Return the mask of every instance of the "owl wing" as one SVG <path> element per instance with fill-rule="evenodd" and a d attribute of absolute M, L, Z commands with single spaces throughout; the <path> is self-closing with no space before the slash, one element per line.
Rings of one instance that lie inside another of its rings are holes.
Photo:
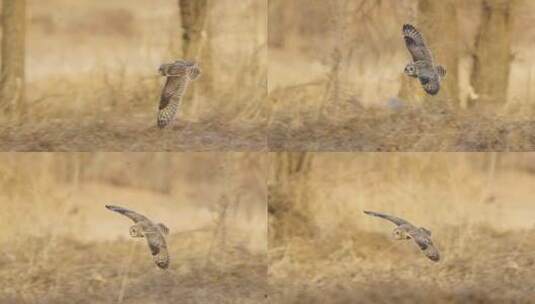
<path fill-rule="evenodd" d="M 163 269 L 167 268 L 169 264 L 169 257 L 166 242 L 164 236 L 159 232 L 148 232 L 150 233 L 145 233 L 145 237 L 147 240 L 149 248 L 153 257 L 154 263 L 159 267 Z"/>
<path fill-rule="evenodd" d="M 184 73 L 179 75 L 167 77 L 166 83 L 162 91 L 159 105 L 158 120 L 158 127 L 165 127 L 174 116 L 181 99 L 184 93 L 186 88 L 189 81 Z"/>
<path fill-rule="evenodd" d="M 424 231 L 418 230 L 414 230 L 408 232 L 410 236 L 414 241 L 425 256 L 426 255 L 431 261 L 438 262 L 440 259 L 440 254 L 437 248 L 435 247 L 427 230 L 424 229 Z"/>
<path fill-rule="evenodd" d="M 138 213 L 128 209 L 122 207 L 110 205 L 105 205 L 106 208 L 113 211 L 117 212 L 131 219 L 136 223 L 142 221 L 150 222 L 150 220 L 146 217 Z"/>
<path fill-rule="evenodd" d="M 432 62 L 433 60 L 431 52 L 428 47 L 427 47 L 422 35 L 415 27 L 409 24 L 404 24 L 402 32 L 403 32 L 403 37 L 405 41 L 406 46 L 410 53 L 412 57 L 414 62 L 419 61 L 425 61 Z"/>
<path fill-rule="evenodd" d="M 186 75 L 181 75 L 177 76 L 171 76 L 167 77 L 166 83 L 163 88 L 160 100 L 159 106 L 159 110 L 165 109 L 168 106 L 172 99 L 176 99 L 180 100 L 185 90 L 187 79 Z"/>
<path fill-rule="evenodd" d="M 392 222 L 398 226 L 403 225 L 412 225 L 408 222 L 407 221 L 397 217 L 388 215 L 386 214 L 370 211 L 364 211 L 364 213 L 369 215 L 379 217 L 387 220 Z"/>

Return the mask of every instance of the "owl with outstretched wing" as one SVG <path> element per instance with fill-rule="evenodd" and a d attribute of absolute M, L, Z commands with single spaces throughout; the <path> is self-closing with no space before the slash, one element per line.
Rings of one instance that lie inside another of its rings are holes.
<path fill-rule="evenodd" d="M 440 89 L 440 84 L 446 74 L 446 69 L 440 65 L 435 65 L 430 49 L 428 48 L 422 35 L 415 27 L 409 24 L 404 24 L 402 31 L 404 40 L 407 48 L 412 58 L 412 62 L 408 63 L 404 69 L 404 73 L 411 77 L 417 78 L 426 92 L 431 95 L 436 95 Z"/>
<path fill-rule="evenodd" d="M 153 258 L 154 263 L 160 268 L 165 269 L 169 267 L 169 256 L 164 235 L 169 234 L 169 230 L 163 223 L 154 223 L 146 217 L 138 213 L 128 209 L 117 206 L 109 205 L 105 205 L 106 208 L 121 214 L 131 219 L 135 224 L 129 228 L 130 237 L 140 238 L 144 238 L 146 239 Z"/>
<path fill-rule="evenodd" d="M 364 211 L 364 213 L 373 216 L 379 217 L 387 220 L 395 224 L 397 228 L 394 228 L 393 233 L 394 239 L 399 240 L 407 240 L 412 239 L 425 256 L 427 256 L 431 261 L 438 262 L 440 259 L 440 255 L 438 250 L 434 244 L 431 239 L 431 232 L 425 228 L 421 227 L 417 227 L 405 220 L 397 217 L 377 212 L 368 211 Z"/>
<path fill-rule="evenodd" d="M 201 72 L 196 62 L 182 60 L 178 60 L 173 63 L 167 63 L 160 65 L 159 70 L 160 75 L 166 77 L 166 82 L 163 88 L 159 103 L 157 123 L 158 127 L 163 128 L 169 124 L 173 119 L 177 111 L 183 97 L 190 82 L 198 78 Z"/>

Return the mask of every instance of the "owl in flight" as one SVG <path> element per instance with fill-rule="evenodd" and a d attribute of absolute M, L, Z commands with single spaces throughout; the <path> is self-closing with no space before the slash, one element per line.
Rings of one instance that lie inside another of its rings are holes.
<path fill-rule="evenodd" d="M 196 62 L 182 60 L 178 60 L 173 63 L 165 63 L 159 66 L 159 73 L 166 78 L 166 82 L 163 88 L 160 100 L 158 113 L 157 124 L 159 128 L 163 128 L 169 124 L 174 117 L 183 96 L 190 81 L 192 81 L 198 78 L 201 72 Z"/>
<path fill-rule="evenodd" d="M 156 224 L 154 223 L 146 217 L 133 211 L 121 207 L 110 205 L 105 205 L 106 208 L 124 215 L 134 221 L 134 225 L 129 228 L 130 237 L 141 238 L 145 237 L 148 243 L 154 261 L 157 266 L 163 269 L 167 268 L 169 264 L 169 257 L 166 242 L 164 236 L 169 233 L 169 229 L 164 224 L 160 223 Z"/>
<path fill-rule="evenodd" d="M 422 35 L 415 27 L 409 24 L 405 24 L 402 31 L 406 46 L 412 57 L 412 62 L 408 63 L 404 69 L 404 73 L 411 77 L 418 78 L 422 86 L 427 93 L 431 95 L 436 95 L 439 91 L 440 87 L 440 83 L 446 74 L 446 70 L 443 66 L 434 64 L 431 52 L 426 45 Z"/>
<path fill-rule="evenodd" d="M 431 231 L 428 230 L 422 227 L 419 228 L 404 220 L 396 217 L 380 213 L 369 211 L 364 211 L 364 213 L 373 216 L 379 217 L 390 221 L 394 223 L 397 227 L 393 231 L 394 239 L 399 240 L 405 240 L 412 239 L 417 245 L 420 250 L 432 261 L 437 262 L 440 260 L 440 256 L 439 252 L 432 242 L 431 237 Z"/>

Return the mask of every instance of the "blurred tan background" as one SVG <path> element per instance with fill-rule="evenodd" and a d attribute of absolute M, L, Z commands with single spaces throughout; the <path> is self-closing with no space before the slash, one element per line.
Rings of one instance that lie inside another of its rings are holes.
<path fill-rule="evenodd" d="M 531 54 L 535 36 L 529 25 L 534 23 L 535 3 L 525 0 L 476 0 L 472 1 L 452 0 L 439 1 L 421 0 L 380 1 L 376 0 L 296 1 L 272 0 L 269 4 L 269 90 L 273 114 L 270 120 L 270 146 L 278 150 L 328 151 L 532 151 L 535 146 L 535 141 L 530 135 L 535 126 L 532 119 L 535 101 L 532 91 L 534 58 Z M 411 23 L 421 31 L 437 62 L 446 66 L 448 72 L 437 97 L 426 96 L 417 80 L 403 74 L 404 68 L 411 58 L 403 40 L 401 30 L 404 23 Z"/>
<path fill-rule="evenodd" d="M 266 2 L 256 0 L 236 1 L 197 1 L 207 3 L 201 23 L 195 30 L 198 36 L 196 49 L 188 52 L 183 39 L 185 32 L 179 3 L 189 1 L 141 1 L 137 0 L 99 1 L 82 1 L 52 0 L 47 2 L 27 0 L 25 8 L 26 18 L 25 93 L 18 106 L 10 105 L 10 95 L 5 92 L 2 104 L 4 123 L 15 128 L 6 130 L 0 134 L 0 144 L 6 150 L 74 150 L 139 151 L 181 150 L 204 145 L 197 142 L 201 140 L 210 142 L 221 150 L 238 144 L 226 137 L 245 137 L 241 149 L 260 150 L 263 141 L 261 128 L 267 116 L 264 100 L 266 93 L 266 49 L 267 29 Z M 153 129 L 160 95 L 164 80 L 157 72 L 160 64 L 183 58 L 198 60 L 203 75 L 191 85 L 182 103 L 175 126 L 184 132 L 163 133 Z M 84 140 L 72 141 L 73 133 Z M 242 133 L 233 133 L 238 128 Z"/>
<path fill-rule="evenodd" d="M 269 224 L 270 285 L 276 300 L 291 303 L 299 298 L 312 303 L 322 303 L 328 300 L 338 303 L 351 303 L 357 297 L 364 303 L 391 302 L 412 303 L 432 300 L 439 303 L 483 302 L 487 303 L 526 302 L 531 298 L 533 281 L 530 274 L 535 262 L 535 209 L 533 187 L 535 180 L 534 154 L 522 153 L 288 153 L 271 153 L 269 192 Z M 441 261 L 435 264 L 422 255 L 412 242 L 394 241 L 391 236 L 394 225 L 389 222 L 363 214 L 363 210 L 382 212 L 403 218 L 420 227 L 424 227 L 432 231 L 433 240 L 441 252 Z"/>
<path fill-rule="evenodd" d="M 177 299 L 186 303 L 212 302 L 255 303 L 252 298 L 264 296 L 266 264 L 266 202 L 265 174 L 267 167 L 267 158 L 257 153 L 186 153 L 5 153 L 0 155 L 0 202 L 2 209 L 0 243 L 0 302 L 57 303 L 107 303 L 116 301 L 126 303 L 176 303 Z M 154 264 L 145 240 L 131 239 L 127 231 L 133 223 L 127 218 L 106 209 L 104 205 L 110 203 L 132 209 L 171 228 L 167 240 L 172 263 L 167 271 L 160 270 Z"/>

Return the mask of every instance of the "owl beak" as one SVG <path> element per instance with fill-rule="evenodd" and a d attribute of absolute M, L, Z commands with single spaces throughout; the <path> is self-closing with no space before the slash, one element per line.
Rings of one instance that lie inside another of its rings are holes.
<path fill-rule="evenodd" d="M 161 74 L 159 75 L 166 76 L 167 76 L 167 73 L 165 65 L 161 65 L 158 70 L 158 72 Z"/>

